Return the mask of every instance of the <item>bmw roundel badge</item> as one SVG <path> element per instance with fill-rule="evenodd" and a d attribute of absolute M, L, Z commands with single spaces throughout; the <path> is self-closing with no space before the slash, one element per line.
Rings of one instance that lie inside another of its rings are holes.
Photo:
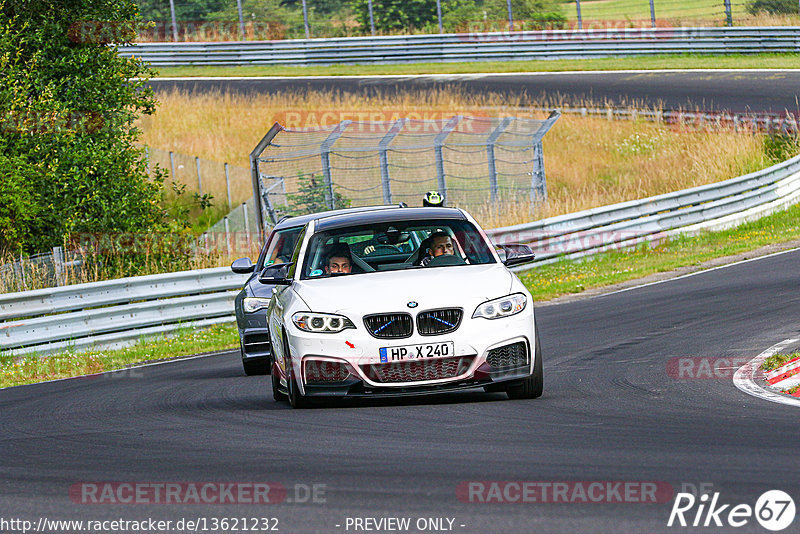
<path fill-rule="evenodd" d="M 410 308 L 416 308 L 418 305 L 419 304 L 415 301 L 411 301 L 407 303 L 407 306 Z"/>

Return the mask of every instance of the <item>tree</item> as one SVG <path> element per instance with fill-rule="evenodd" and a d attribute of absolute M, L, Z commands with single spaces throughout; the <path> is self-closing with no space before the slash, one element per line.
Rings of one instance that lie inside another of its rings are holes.
<path fill-rule="evenodd" d="M 150 180 L 142 151 L 134 145 L 140 133 L 133 124 L 142 113 L 153 113 L 157 101 L 143 80 L 154 73 L 139 60 L 121 58 L 115 45 L 132 41 L 139 15 L 134 0 L 0 0 L 0 116 L 4 117 L 0 139 L 1 224 L 7 220 L 19 221 L 18 231 L 0 233 L 0 249 L 33 252 L 49 249 L 74 233 L 149 232 L 163 227 L 161 179 Z M 25 214 L 19 211 L 20 199 L 24 200 Z"/>

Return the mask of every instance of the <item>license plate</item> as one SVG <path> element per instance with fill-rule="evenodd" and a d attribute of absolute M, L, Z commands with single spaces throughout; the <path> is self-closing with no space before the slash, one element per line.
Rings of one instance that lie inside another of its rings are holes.
<path fill-rule="evenodd" d="M 410 359 L 433 358 L 452 356 L 454 355 L 454 342 L 446 342 L 390 347 L 384 347 L 379 349 L 381 362 L 386 362 Z"/>

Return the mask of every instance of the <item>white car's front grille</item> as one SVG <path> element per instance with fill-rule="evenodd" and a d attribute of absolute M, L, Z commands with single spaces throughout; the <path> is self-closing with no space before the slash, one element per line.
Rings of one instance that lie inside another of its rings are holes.
<path fill-rule="evenodd" d="M 457 377 L 467 372 L 475 356 L 459 356 L 450 358 L 405 360 L 387 363 L 363 365 L 362 369 L 371 381 L 379 383 L 394 383 L 426 381 Z"/>
<path fill-rule="evenodd" d="M 419 334 L 427 336 L 450 333 L 458 329 L 463 315 L 463 310 L 459 308 L 448 308 L 444 309 L 430 310 L 420 312 L 417 316 L 417 329 Z"/>
<path fill-rule="evenodd" d="M 364 317 L 364 323 L 368 331 L 373 337 L 385 339 L 392 339 L 405 338 L 411 336 L 413 331 L 413 321 L 409 313 L 387 313 L 381 314 L 368 315 Z"/>

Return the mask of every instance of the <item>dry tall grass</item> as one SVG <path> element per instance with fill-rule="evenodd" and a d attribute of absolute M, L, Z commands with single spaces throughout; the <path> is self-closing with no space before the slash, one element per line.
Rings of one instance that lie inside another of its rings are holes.
<path fill-rule="evenodd" d="M 763 137 L 743 131 L 722 130 L 684 131 L 665 125 L 641 121 L 609 121 L 605 119 L 563 115 L 543 140 L 549 199 L 546 204 L 539 207 L 532 217 L 541 218 L 668 192 L 726 179 L 759 169 L 769 164 L 763 153 Z M 495 94 L 475 95 L 452 90 L 437 89 L 405 93 L 395 96 L 342 94 L 333 92 L 296 92 L 262 95 L 239 95 L 228 93 L 209 93 L 193 95 L 177 91 L 159 93 L 161 104 L 156 114 L 142 120 L 143 142 L 151 146 L 248 167 L 248 154 L 274 122 L 295 121 L 296 125 L 333 124 L 343 119 L 363 117 L 388 119 L 394 116 L 425 115 L 439 118 L 458 114 L 482 116 L 499 114 L 543 118 L 546 114 L 533 112 L 522 97 L 512 98 Z M 532 220 L 530 206 L 524 201 L 506 205 L 500 214 L 489 206 L 472 210 L 485 227 L 494 227 Z M 541 102 L 540 107 L 556 107 L 559 102 Z M 224 191 L 224 181 L 207 187 Z"/>

